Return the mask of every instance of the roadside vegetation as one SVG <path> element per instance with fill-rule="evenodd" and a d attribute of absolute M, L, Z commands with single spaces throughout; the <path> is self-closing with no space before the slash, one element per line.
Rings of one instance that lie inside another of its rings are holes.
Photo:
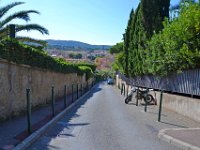
<path fill-rule="evenodd" d="M 80 75 L 86 73 L 87 79 L 90 77 L 95 70 L 96 66 L 92 64 L 82 63 L 70 63 L 61 58 L 54 58 L 50 56 L 44 51 L 39 50 L 27 45 L 25 45 L 14 39 L 6 38 L 8 39 L 1 40 L 0 43 L 0 58 L 1 58 L 20 64 L 25 64 L 34 67 L 36 67 L 53 71 L 64 73 L 77 73 Z"/>
<path fill-rule="evenodd" d="M 119 46 L 119 43 L 112 47 L 110 50 L 111 53 L 116 53 L 116 59 L 113 68 L 120 71 L 126 75 L 132 77 L 140 75 L 151 74 L 155 75 L 164 76 L 169 74 L 173 72 L 180 72 L 184 70 L 198 68 L 200 67 L 200 2 L 181 2 L 179 6 L 175 8 L 178 9 L 178 13 L 171 11 L 171 18 L 169 12 L 169 6 L 170 2 L 169 0 L 165 0 L 161 2 L 155 0 L 150 2 L 143 0 L 140 3 L 137 9 L 131 11 L 130 16 L 126 30 L 124 35 L 123 46 Z M 149 9 L 150 6 L 154 9 Z"/>

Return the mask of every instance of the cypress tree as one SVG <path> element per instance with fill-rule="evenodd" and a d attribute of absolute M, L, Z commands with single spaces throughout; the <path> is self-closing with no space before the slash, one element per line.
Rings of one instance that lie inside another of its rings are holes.
<path fill-rule="evenodd" d="M 136 10 L 131 27 L 131 38 L 129 50 L 130 55 L 129 58 L 129 72 L 131 76 L 137 75 L 142 73 L 143 67 L 143 52 L 142 50 L 144 46 L 145 48 L 146 37 L 146 33 L 142 24 L 141 17 L 141 5 L 139 4 Z"/>
<path fill-rule="evenodd" d="M 124 46 L 125 60 L 125 65 L 124 69 L 125 71 L 125 75 L 129 76 L 128 71 L 129 62 L 128 61 L 129 55 L 129 51 L 128 51 L 130 44 L 130 35 L 131 37 L 130 33 L 132 21 L 134 17 L 134 11 L 132 8 L 129 18 L 127 28 L 125 31 L 124 38 Z"/>
<path fill-rule="evenodd" d="M 154 31 L 158 32 L 159 31 L 163 28 L 162 21 L 163 21 L 165 17 L 169 18 L 169 12 L 170 0 L 150 0 L 152 1 L 146 0 L 141 0 L 142 17 L 142 21 L 145 29 L 147 32 L 148 39 L 149 37 L 150 39 Z"/>
<path fill-rule="evenodd" d="M 147 46 L 147 41 L 151 38 L 155 30 L 155 32 L 156 32 L 160 31 L 163 27 L 162 22 L 163 21 L 165 17 L 169 17 L 169 10 L 170 0 L 141 0 L 135 12 L 135 14 L 133 10 L 131 11 L 126 31 L 124 35 L 124 42 L 125 64 L 125 74 L 130 76 L 141 75 L 145 73 L 146 67 L 145 69 L 145 64 L 147 49 L 146 44 Z"/>
<path fill-rule="evenodd" d="M 170 0 L 160 0 L 160 4 L 161 2 L 160 7 L 160 13 L 162 21 L 163 21 L 165 17 L 169 18 L 169 12 Z"/>

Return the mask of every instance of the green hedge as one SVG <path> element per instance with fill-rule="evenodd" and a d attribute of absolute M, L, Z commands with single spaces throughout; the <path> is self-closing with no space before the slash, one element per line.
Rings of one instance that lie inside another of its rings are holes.
<path fill-rule="evenodd" d="M 6 59 L 9 61 L 16 62 L 14 63 L 20 64 L 24 64 L 32 66 L 50 70 L 63 73 L 73 73 L 84 74 L 84 73 L 88 74 L 88 70 L 86 69 L 80 68 L 80 66 L 85 66 L 89 68 L 90 68 L 91 74 L 96 68 L 96 66 L 92 64 L 82 63 L 78 63 L 78 64 L 66 62 L 64 59 L 59 58 L 54 58 L 50 56 L 44 51 L 38 50 L 31 47 L 18 42 L 17 40 L 13 39 L 4 39 L 0 41 L 0 58 Z"/>
<path fill-rule="evenodd" d="M 79 70 L 78 75 L 83 75 L 84 72 L 86 75 L 86 80 L 87 80 L 92 77 L 93 77 L 93 72 L 91 68 L 87 66 L 79 66 Z"/>
<path fill-rule="evenodd" d="M 96 69 L 96 65 L 87 63 L 79 63 L 76 65 L 81 66 L 86 66 L 90 68 L 91 68 L 91 69 L 93 73 Z"/>

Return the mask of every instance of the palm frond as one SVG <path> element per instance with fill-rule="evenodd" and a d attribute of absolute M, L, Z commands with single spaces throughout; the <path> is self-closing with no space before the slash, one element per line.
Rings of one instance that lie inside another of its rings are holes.
<path fill-rule="evenodd" d="M 41 45 L 45 47 L 47 46 L 47 42 L 43 40 L 36 39 L 28 37 L 22 37 L 18 36 L 17 38 L 16 36 L 16 39 L 22 42 L 30 43 L 31 46 L 32 44 L 35 45 Z"/>
<path fill-rule="evenodd" d="M 44 27 L 37 24 L 29 24 L 25 25 L 16 25 L 16 32 L 19 32 L 23 30 L 26 30 L 27 32 L 33 30 L 37 31 L 43 34 L 49 34 L 49 31 Z"/>
<path fill-rule="evenodd" d="M 1 28 L 5 25 L 9 23 L 11 21 L 15 19 L 21 19 L 26 21 L 26 22 L 30 21 L 30 19 L 29 14 L 32 13 L 41 14 L 37 11 L 33 10 L 29 10 L 27 11 L 23 11 L 17 12 L 7 17 L 6 16 L 6 20 L 5 18 L 4 20 L 0 22 L 0 28 Z"/>
<path fill-rule="evenodd" d="M 10 4 L 0 8 L 0 18 L 6 14 L 10 9 L 18 5 L 24 4 L 24 2 L 15 2 Z"/>

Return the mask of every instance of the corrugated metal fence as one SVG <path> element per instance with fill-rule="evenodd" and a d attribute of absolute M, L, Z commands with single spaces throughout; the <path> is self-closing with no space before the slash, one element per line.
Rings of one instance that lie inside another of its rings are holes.
<path fill-rule="evenodd" d="M 177 74 L 175 73 L 165 77 L 158 77 L 151 75 L 139 76 L 129 79 L 131 78 L 126 78 L 125 76 L 121 74 L 121 78 L 129 84 L 136 86 L 145 87 L 156 89 L 173 92 L 187 94 L 200 96 L 200 69 L 197 69 L 193 70 L 184 71 L 181 73 Z"/>

